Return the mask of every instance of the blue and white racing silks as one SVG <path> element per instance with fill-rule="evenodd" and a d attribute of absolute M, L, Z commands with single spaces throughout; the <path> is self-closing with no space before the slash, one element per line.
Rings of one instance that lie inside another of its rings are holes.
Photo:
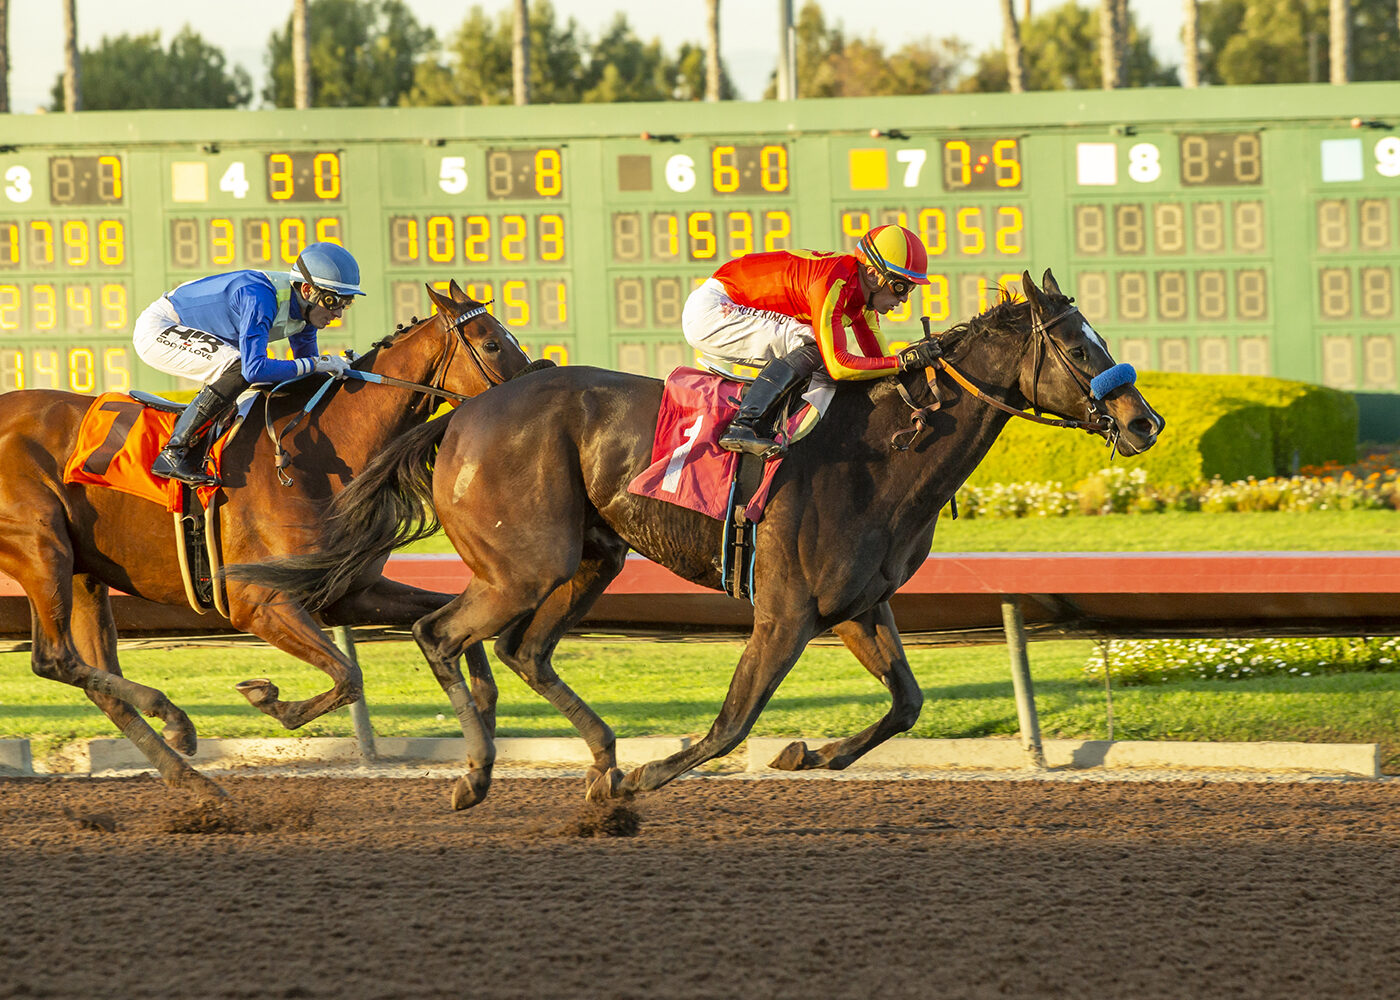
<path fill-rule="evenodd" d="M 240 352 L 244 377 L 251 383 L 277 383 L 311 372 L 318 351 L 317 330 L 301 315 L 300 304 L 291 289 L 291 278 L 287 273 L 240 270 L 185 282 L 166 295 L 184 327 L 207 332 Z M 287 339 L 293 351 L 294 360 L 268 358 L 268 343 Z"/>

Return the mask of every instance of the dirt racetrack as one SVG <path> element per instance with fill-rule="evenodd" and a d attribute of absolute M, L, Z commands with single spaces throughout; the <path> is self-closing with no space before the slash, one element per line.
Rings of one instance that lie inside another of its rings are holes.
<path fill-rule="evenodd" d="M 1400 885 L 1400 783 L 1073 783 L 686 779 L 633 804 L 640 826 L 627 837 L 626 815 L 583 811 L 578 780 L 505 778 L 473 812 L 451 813 L 445 780 L 223 777 L 237 808 L 199 811 L 150 779 L 0 779 L 0 997 L 129 998 L 764 998 L 1186 998 L 1190 997 L 1365 998 L 1400 996 L 1397 889 Z"/>

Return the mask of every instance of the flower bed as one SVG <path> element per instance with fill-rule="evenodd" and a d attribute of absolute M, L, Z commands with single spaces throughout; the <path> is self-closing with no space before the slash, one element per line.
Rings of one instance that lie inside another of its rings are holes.
<path fill-rule="evenodd" d="M 1083 670 L 1087 676 L 1103 678 L 1106 668 L 1111 681 L 1130 686 L 1185 680 L 1237 680 L 1270 676 L 1306 677 L 1362 671 L 1400 671 L 1400 637 L 1326 639 L 1306 638 L 1237 640 L 1116 640 L 1098 644 Z"/>

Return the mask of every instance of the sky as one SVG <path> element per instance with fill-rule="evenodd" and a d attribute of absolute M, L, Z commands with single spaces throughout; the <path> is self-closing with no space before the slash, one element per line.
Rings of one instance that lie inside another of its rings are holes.
<path fill-rule="evenodd" d="M 77 0 L 79 48 L 95 48 L 103 37 L 160 31 L 163 45 L 187 23 L 208 42 L 222 49 L 231 63 L 242 65 L 251 75 L 259 94 L 265 79 L 264 53 L 269 35 L 286 23 L 292 4 L 286 0 Z M 995 0 L 819 0 L 828 23 L 841 23 L 848 36 L 878 39 L 889 51 L 918 38 L 957 37 L 970 44 L 974 53 L 1001 46 L 1000 4 Z M 12 111 L 29 114 L 48 104 L 53 83 L 62 69 L 62 5 L 51 0 L 18 0 L 9 4 L 10 95 Z M 590 39 L 599 36 L 618 13 L 625 14 L 635 33 L 646 41 L 656 37 L 673 53 L 683 41 L 702 42 L 705 36 L 705 0 L 552 0 L 559 20 L 574 19 Z M 776 63 L 780 0 L 721 0 L 721 50 L 730 75 L 743 99 L 758 100 Z M 1181 0 L 1129 0 L 1137 21 L 1151 30 L 1158 59 L 1180 65 Z M 459 27 L 471 6 L 478 5 L 493 15 L 513 5 L 507 0 L 405 0 L 417 18 L 446 39 Z M 1035 13 L 1058 5 L 1062 0 L 1031 0 Z"/>

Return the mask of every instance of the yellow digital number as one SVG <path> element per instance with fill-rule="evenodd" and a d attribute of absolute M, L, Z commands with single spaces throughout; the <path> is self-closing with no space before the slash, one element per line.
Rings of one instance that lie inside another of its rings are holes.
<path fill-rule="evenodd" d="M 272 262 L 271 231 L 270 222 L 259 219 L 245 221 L 244 227 L 245 239 L 245 259 L 253 263 L 268 263 Z"/>
<path fill-rule="evenodd" d="M 1018 206 L 1002 206 L 997 209 L 996 245 L 998 253 L 1009 255 L 1021 254 L 1023 248 L 1020 237 L 1024 227 L 1023 213 Z"/>
<path fill-rule="evenodd" d="M 927 250 L 929 256 L 940 256 L 947 251 L 947 219 L 944 210 L 936 208 L 926 208 L 919 211 L 917 219 L 918 233 Z"/>
<path fill-rule="evenodd" d="M 54 232 L 52 224 L 43 220 L 32 220 L 30 224 L 30 260 L 31 266 L 50 265 L 55 262 L 54 249 Z"/>
<path fill-rule="evenodd" d="M 542 359 L 552 360 L 557 365 L 563 366 L 569 364 L 569 354 L 567 345 L 549 344 L 542 347 L 541 354 Z"/>
<path fill-rule="evenodd" d="M 293 194 L 293 160 L 288 154 L 275 153 L 268 156 L 269 173 L 269 195 L 274 200 L 289 200 Z"/>
<path fill-rule="evenodd" d="M 122 221 L 113 219 L 100 220 L 98 227 L 98 259 L 103 265 L 115 267 L 120 266 L 124 263 L 124 237 Z"/>
<path fill-rule="evenodd" d="M 654 213 L 652 217 L 652 249 L 653 257 L 661 259 L 673 259 L 679 256 L 679 228 L 677 216 L 673 213 Z"/>
<path fill-rule="evenodd" d="M 731 193 L 739 189 L 741 178 L 735 163 L 736 150 L 733 145 L 714 146 L 712 153 L 712 181 L 714 190 L 718 193 Z"/>
<path fill-rule="evenodd" d="M 67 220 L 62 225 L 62 239 L 67 251 L 65 257 L 65 263 L 74 267 L 86 266 L 89 261 L 89 230 L 86 222 L 82 220 Z"/>
<path fill-rule="evenodd" d="M 80 347 L 71 349 L 68 353 L 67 361 L 70 390 L 79 393 L 90 393 L 96 388 L 96 359 L 93 351 L 89 348 Z"/>
<path fill-rule="evenodd" d="M 337 153 L 318 153 L 313 160 L 313 184 L 316 197 L 325 200 L 334 200 L 340 197 L 340 161 Z"/>
<path fill-rule="evenodd" d="M 86 285 L 67 285 L 65 289 L 65 303 L 67 307 L 67 323 L 65 324 L 68 329 L 89 329 L 94 325 L 93 314 L 93 299 L 91 287 Z M 80 317 L 80 321 L 75 322 L 75 317 Z"/>
<path fill-rule="evenodd" d="M 993 143 L 993 162 L 997 169 L 995 182 L 998 187 L 1018 187 L 1021 180 L 1021 166 L 1017 158 L 1004 156 L 1009 151 L 1015 152 L 1017 145 L 1016 140 L 1004 139 Z"/>
<path fill-rule="evenodd" d="M 523 326 L 530 324 L 530 306 L 528 296 L 528 283 L 522 280 L 506 280 L 502 286 L 502 295 L 506 307 L 505 322 L 511 326 Z"/>
<path fill-rule="evenodd" d="M 697 260 L 707 260 L 716 257 L 717 241 L 714 229 L 714 213 L 709 211 L 690 212 L 687 218 L 687 231 L 691 241 L 691 257 Z"/>
<path fill-rule="evenodd" d="M 886 315 L 889 320 L 893 322 L 907 322 L 911 317 L 912 303 L 907 297 L 903 302 L 899 303 L 897 307 L 889 311 Z"/>
<path fill-rule="evenodd" d="M 233 262 L 236 255 L 235 232 L 234 225 L 230 219 L 222 218 L 216 218 L 209 221 L 210 255 L 211 263 L 215 265 L 226 265 Z"/>
<path fill-rule="evenodd" d="M 15 350 L 0 351 L 0 392 L 7 392 L 25 389 L 24 368 L 24 357 L 21 351 Z"/>
<path fill-rule="evenodd" d="M 929 274 L 929 284 L 921 286 L 921 303 L 923 315 L 927 315 L 931 321 L 946 321 L 951 314 L 949 286 L 948 278 L 941 274 Z"/>
<path fill-rule="evenodd" d="M 464 290 L 469 297 L 486 305 L 488 314 L 495 316 L 494 294 L 493 285 L 489 283 L 470 283 L 465 285 Z"/>
<path fill-rule="evenodd" d="M 955 140 L 944 143 L 944 172 L 946 185 L 950 188 L 959 188 L 968 186 L 971 181 L 971 148 L 968 142 L 961 140 Z"/>
<path fill-rule="evenodd" d="M 12 284 L 0 284 L 0 329 L 7 330 L 16 330 L 20 328 L 20 312 L 22 300 L 19 286 Z"/>
<path fill-rule="evenodd" d="M 315 232 L 317 241 L 330 242 L 343 246 L 341 224 L 341 218 L 334 216 L 329 217 L 318 217 L 315 221 Z"/>
<path fill-rule="evenodd" d="M 99 186 L 100 196 L 105 200 L 117 201 L 121 199 L 122 193 L 121 161 L 119 157 L 112 155 L 98 156 Z"/>
<path fill-rule="evenodd" d="M 978 207 L 965 207 L 958 209 L 956 216 L 957 229 L 961 238 L 959 249 L 963 255 L 973 256 L 982 254 L 986 247 L 985 232 L 981 224 L 982 209 Z"/>
<path fill-rule="evenodd" d="M 557 149 L 538 149 L 534 157 L 534 180 L 536 192 L 540 197 L 553 197 L 562 193 L 562 157 Z"/>
<path fill-rule="evenodd" d="M 846 239 L 846 245 L 848 249 L 854 247 L 862 236 L 870 229 L 870 212 L 862 210 L 844 211 L 841 216 L 841 224 L 842 232 Z"/>
<path fill-rule="evenodd" d="M 106 348 L 103 352 L 104 389 L 108 391 L 125 391 L 131 387 L 131 379 L 126 348 Z"/>
<path fill-rule="evenodd" d="M 306 243 L 306 224 L 301 218 L 293 217 L 288 217 L 279 220 L 278 228 L 281 260 L 288 264 L 294 264 Z"/>
<path fill-rule="evenodd" d="M 0 260 L 0 266 L 11 267 L 17 267 L 20 263 L 20 242 L 19 238 L 20 228 L 17 223 L 0 223 L 0 229 L 4 230 L 3 245 L 4 258 Z"/>
<path fill-rule="evenodd" d="M 103 315 L 103 326 L 108 329 L 125 329 L 128 321 L 127 296 L 126 287 L 121 284 L 104 284 L 101 290 L 101 299 Z"/>
<path fill-rule="evenodd" d="M 777 193 L 786 191 L 789 183 L 787 148 L 778 144 L 762 147 L 760 156 L 761 168 L 760 178 L 762 187 L 766 191 Z"/>
<path fill-rule="evenodd" d="M 541 308 L 544 315 L 543 322 L 548 325 L 562 326 L 566 324 L 568 316 L 567 303 L 567 284 L 561 280 L 541 282 Z"/>
<path fill-rule="evenodd" d="M 426 233 L 427 255 L 432 262 L 442 263 L 451 262 L 455 259 L 455 243 L 454 220 L 448 216 L 431 216 L 426 221 Z"/>
<path fill-rule="evenodd" d="M 490 262 L 491 223 L 489 217 L 482 215 L 468 215 L 465 220 L 466 233 L 464 239 L 465 258 L 468 262 Z"/>
<path fill-rule="evenodd" d="M 998 276 L 998 285 L 1009 293 L 1012 301 L 1020 301 L 1024 299 L 1021 275 L 1016 273 L 1004 273 Z"/>
<path fill-rule="evenodd" d="M 57 325 L 57 296 L 53 285 L 37 284 L 31 287 L 30 307 L 32 319 L 32 324 L 36 329 L 45 331 L 55 329 Z"/>
<path fill-rule="evenodd" d="M 754 228 L 752 215 L 748 212 L 741 211 L 727 213 L 727 249 L 730 257 L 740 257 L 752 252 L 754 244 Z"/>
<path fill-rule="evenodd" d="M 772 251 L 786 248 L 791 234 L 791 216 L 786 210 L 772 210 L 765 213 L 764 251 Z"/>
<path fill-rule="evenodd" d="M 30 357 L 32 367 L 34 374 L 34 387 L 56 389 L 60 387 L 59 359 L 58 351 L 49 349 L 36 349 L 31 352 Z M 45 384 L 40 384 L 41 378 Z"/>
<path fill-rule="evenodd" d="M 561 214 L 541 214 L 537 220 L 538 232 L 539 257 L 541 261 L 554 262 L 563 260 L 565 256 L 564 223 Z"/>
<path fill-rule="evenodd" d="M 522 215 L 508 214 L 501 217 L 501 257 L 507 261 L 517 262 L 526 260 L 526 241 L 528 230 L 526 219 Z"/>

